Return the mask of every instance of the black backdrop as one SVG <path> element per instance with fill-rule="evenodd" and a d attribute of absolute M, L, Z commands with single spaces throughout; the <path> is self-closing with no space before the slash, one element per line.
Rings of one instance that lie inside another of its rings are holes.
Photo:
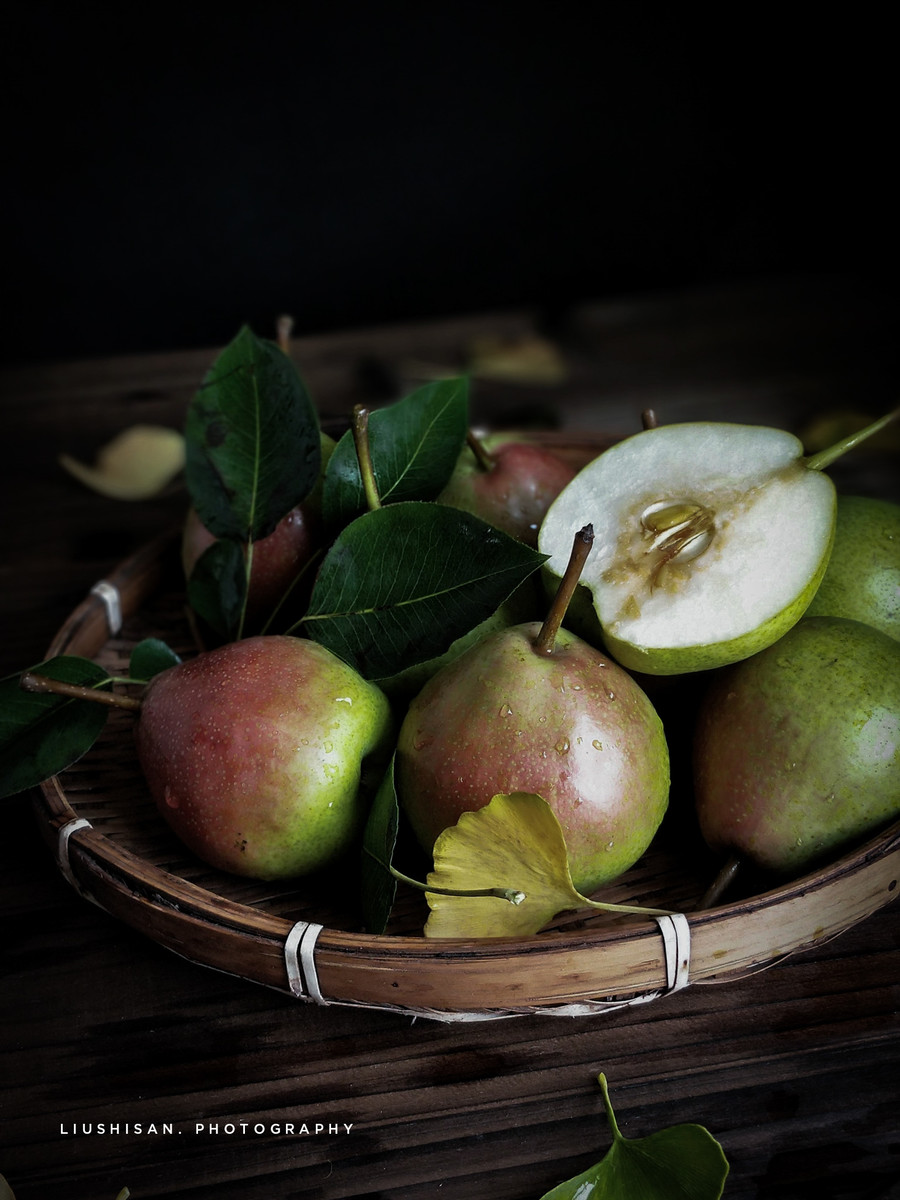
<path fill-rule="evenodd" d="M 888 31 L 852 14 L 791 27 L 754 6 L 729 17 L 662 15 L 642 6 L 551 4 L 257 4 L 242 12 L 225 5 L 99 6 L 33 2 L 5 18 L 2 38 L 4 281 L 3 359 L 5 363 L 223 343 L 245 320 L 266 334 L 278 312 L 292 312 L 299 332 L 523 304 L 553 309 L 570 301 L 796 272 L 864 272 L 892 289 L 894 115 Z"/>

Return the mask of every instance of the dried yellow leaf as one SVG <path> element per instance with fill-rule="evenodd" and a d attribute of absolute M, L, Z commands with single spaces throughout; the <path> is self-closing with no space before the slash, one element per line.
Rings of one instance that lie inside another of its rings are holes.
<path fill-rule="evenodd" d="M 59 463 L 84 485 L 105 496 L 125 500 L 142 500 L 158 494 L 183 469 L 185 458 L 184 438 L 179 431 L 159 426 L 136 425 L 123 431 L 99 451 L 94 467 L 83 464 L 66 453 L 59 456 Z"/>

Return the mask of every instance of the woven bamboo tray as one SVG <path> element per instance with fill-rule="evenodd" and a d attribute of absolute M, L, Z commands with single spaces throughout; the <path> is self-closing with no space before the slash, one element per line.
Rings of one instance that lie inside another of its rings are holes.
<path fill-rule="evenodd" d="M 717 868 L 693 826 L 689 788 L 675 780 L 669 815 L 646 856 L 599 898 L 671 910 L 674 918 L 614 918 L 598 913 L 567 914 L 532 939 L 436 942 L 420 935 L 427 911 L 419 892 L 401 890 L 386 934 L 364 935 L 354 898 L 354 864 L 348 864 L 349 885 L 338 890 L 333 878 L 286 885 L 261 883 L 216 872 L 191 856 L 167 829 L 145 788 L 133 747 L 133 716 L 114 709 L 97 744 L 77 765 L 42 785 L 36 803 L 41 829 L 67 879 L 80 894 L 182 957 L 311 1002 L 370 1007 L 449 1021 L 482 1020 L 533 1013 L 574 1016 L 601 1013 L 657 999 L 688 984 L 725 983 L 773 965 L 781 959 L 839 934 L 894 899 L 900 874 L 900 822 L 830 864 L 798 880 L 698 912 L 697 906 Z M 185 612 L 175 534 L 151 542 L 98 584 L 64 624 L 47 652 L 91 657 L 113 673 L 123 673 L 134 643 L 155 635 L 186 656 L 195 650 Z M 608 443 L 552 434 L 543 440 L 578 466 Z"/>

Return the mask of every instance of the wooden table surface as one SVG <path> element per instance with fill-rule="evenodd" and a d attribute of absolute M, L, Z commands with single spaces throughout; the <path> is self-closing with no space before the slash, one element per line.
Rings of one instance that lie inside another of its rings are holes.
<path fill-rule="evenodd" d="M 0 985 L 0 1168 L 20 1200 L 112 1200 L 126 1185 L 137 1200 L 379 1197 L 394 1200 L 530 1200 L 601 1158 L 609 1142 L 596 1076 L 604 1071 L 626 1137 L 685 1121 L 703 1123 L 721 1141 L 731 1165 L 726 1198 L 861 1200 L 900 1196 L 898 905 L 889 906 L 853 930 L 764 972 L 727 985 L 695 986 L 646 1006 L 594 1018 L 533 1017 L 451 1026 L 377 1011 L 312 1007 L 182 960 L 78 897 L 64 882 L 39 839 L 28 795 L 6 802 L 0 863 L 4 966 Z M 897 404 L 897 295 L 873 280 L 801 279 L 583 306 L 553 313 L 513 312 L 297 339 L 294 355 L 324 416 L 345 416 L 357 400 L 386 401 L 434 372 L 466 370 L 477 338 L 550 339 L 566 372 L 558 381 L 474 379 L 475 418 L 497 426 L 548 425 L 624 434 L 636 428 L 647 406 L 667 421 L 709 416 L 806 428 L 819 417 L 848 410 L 876 415 Z M 62 471 L 56 457 L 64 451 L 87 460 L 119 430 L 138 421 L 180 426 L 186 405 L 216 350 L 205 348 L 161 355 L 16 368 L 2 375 L 3 467 L 0 477 L 0 675 L 38 661 L 59 625 L 98 579 L 125 555 L 181 516 L 185 501 L 180 490 L 140 503 L 115 502 L 88 492 Z M 832 472 L 842 488 L 898 498 L 895 449 L 859 451 Z"/>

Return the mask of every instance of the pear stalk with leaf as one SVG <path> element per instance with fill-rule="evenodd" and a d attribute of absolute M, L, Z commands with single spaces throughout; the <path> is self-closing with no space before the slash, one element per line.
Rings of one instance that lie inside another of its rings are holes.
<path fill-rule="evenodd" d="M 784 430 L 719 422 L 698 422 L 650 427 L 614 445 L 581 471 L 550 508 L 540 532 L 539 547 L 548 557 L 546 569 L 552 579 L 562 576 L 573 530 L 588 516 L 594 524 L 598 549 L 582 578 L 580 631 L 592 642 L 603 645 L 626 668 L 648 674 L 669 675 L 714 668 L 749 657 L 776 641 L 804 614 L 826 571 L 835 530 L 836 498 L 834 485 L 823 470 L 897 417 L 900 408 L 825 450 L 805 458 L 800 440 Z"/>

